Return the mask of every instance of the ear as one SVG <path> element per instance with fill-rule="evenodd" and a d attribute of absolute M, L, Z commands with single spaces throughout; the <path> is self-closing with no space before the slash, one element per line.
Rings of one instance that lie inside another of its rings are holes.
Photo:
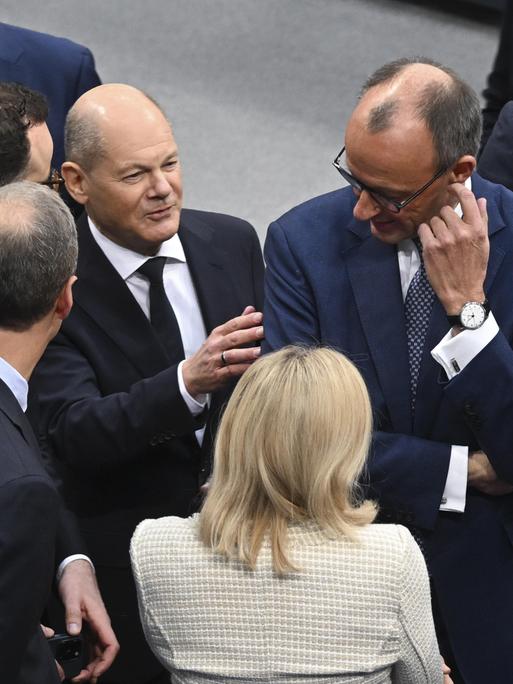
<path fill-rule="evenodd" d="M 75 201 L 83 205 L 85 205 L 88 200 L 87 187 L 87 181 L 86 174 L 78 164 L 74 162 L 67 161 L 62 164 L 61 170 L 61 174 L 65 181 L 66 187 L 69 193 Z"/>
<path fill-rule="evenodd" d="M 471 175 L 475 169 L 477 163 L 475 158 L 471 155 L 464 155 L 457 160 L 450 170 L 450 183 L 464 183 Z"/>
<path fill-rule="evenodd" d="M 65 319 L 69 314 L 73 305 L 72 286 L 77 281 L 77 277 L 73 275 L 68 280 L 62 289 L 57 299 L 55 307 L 55 315 L 57 319 L 61 321 Z"/>

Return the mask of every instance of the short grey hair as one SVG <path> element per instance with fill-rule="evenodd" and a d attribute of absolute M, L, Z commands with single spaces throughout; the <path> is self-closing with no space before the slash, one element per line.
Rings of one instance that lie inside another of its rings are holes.
<path fill-rule="evenodd" d="M 74 162 L 86 171 L 90 171 L 94 164 L 106 157 L 106 142 L 100 130 L 97 120 L 89 114 L 84 114 L 73 107 L 69 112 L 66 119 L 64 133 L 65 160 Z"/>
<path fill-rule="evenodd" d="M 449 169 L 461 156 L 468 155 L 477 156 L 481 139 L 482 123 L 480 102 L 477 93 L 451 69 L 429 58 L 420 57 L 398 59 L 382 66 L 367 79 L 361 90 L 361 96 L 365 95 L 371 88 L 391 81 L 411 65 L 424 64 L 436 67 L 450 77 L 450 85 L 434 80 L 419 84 L 418 92 L 414 107 L 419 118 L 424 122 L 431 133 L 439 169 Z M 397 109 L 393 107 L 395 100 L 388 98 L 380 111 L 371 112 L 368 126 L 377 125 L 375 133 L 391 126 Z"/>
<path fill-rule="evenodd" d="M 24 331 L 43 318 L 52 309 L 63 287 L 76 270 L 78 247 L 76 229 L 71 213 L 57 193 L 41 185 L 27 181 L 10 183 L 0 189 L 0 328 L 16 331 Z"/>

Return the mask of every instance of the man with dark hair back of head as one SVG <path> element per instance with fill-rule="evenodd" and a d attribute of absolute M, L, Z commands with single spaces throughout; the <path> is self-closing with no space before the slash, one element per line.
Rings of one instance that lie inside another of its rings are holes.
<path fill-rule="evenodd" d="M 44 95 L 17 83 L 0 82 L 0 186 L 22 179 L 41 183 L 49 179 L 53 144 L 46 122 L 49 109 Z"/>
<path fill-rule="evenodd" d="M 261 312 L 263 265 L 259 241 L 253 228 L 243 220 L 219 214 L 182 209 L 181 166 L 172 128 L 159 106 L 141 91 L 123 84 L 109 84 L 94 89 L 83 95 L 69 112 L 66 128 L 67 160 L 61 169 L 69 192 L 86 210 L 77 223 L 80 248 L 74 311 L 38 366 L 35 376 L 40 402 L 41 434 L 57 457 L 68 502 L 76 511 L 97 572 L 98 581 L 121 646 L 120 657 L 101 681 L 128 684 L 159 684 L 170 679 L 146 645 L 140 623 L 128 552 L 131 535 L 141 519 L 165 515 L 187 516 L 199 507 L 201 487 L 209 480 L 210 452 L 219 412 L 236 380 L 260 354 L 258 343 L 263 335 Z"/>
<path fill-rule="evenodd" d="M 381 520 L 409 525 L 423 547 L 432 581 L 433 601 L 440 647 L 457 684 L 501 684 L 513 680 L 513 639 L 510 623 L 513 606 L 513 548 L 513 404 L 510 397 L 513 380 L 513 193 L 481 179 L 474 171 L 481 130 L 480 103 L 475 92 L 450 69 L 425 58 L 407 58 L 384 65 L 368 79 L 347 124 L 344 147 L 333 163 L 349 187 L 306 202 L 271 224 L 266 241 L 266 349 L 275 349 L 290 343 L 327 344 L 346 352 L 364 375 L 370 392 L 376 421 L 373 450 L 369 464 L 368 496 L 379 500 Z"/>
<path fill-rule="evenodd" d="M 71 288 L 75 278 L 77 243 L 72 217 L 60 198 L 54 193 L 34 183 L 22 182 L 0 187 L 0 554 L 0 669 L 2 680 L 11 684 L 58 684 L 60 677 L 39 623 L 52 586 L 61 506 L 59 497 L 40 460 L 36 439 L 24 414 L 27 402 L 28 381 L 39 358 L 69 312 L 72 304 Z"/>

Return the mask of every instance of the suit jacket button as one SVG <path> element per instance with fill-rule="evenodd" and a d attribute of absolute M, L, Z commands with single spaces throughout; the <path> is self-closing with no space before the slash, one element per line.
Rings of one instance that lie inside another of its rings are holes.
<path fill-rule="evenodd" d="M 463 405 L 463 409 L 465 414 L 468 416 L 472 416 L 476 415 L 476 410 L 475 412 L 474 405 L 469 401 L 465 401 Z"/>

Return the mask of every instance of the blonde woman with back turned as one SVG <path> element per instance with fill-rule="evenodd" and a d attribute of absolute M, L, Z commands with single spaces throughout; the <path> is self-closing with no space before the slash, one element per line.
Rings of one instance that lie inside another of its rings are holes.
<path fill-rule="evenodd" d="M 227 406 L 218 433 L 211 486 L 201 513 L 187 519 L 171 517 L 141 522 L 132 538 L 131 555 L 145 635 L 155 654 L 170 671 L 173 684 L 220 684 L 257 682 L 271 684 L 443 683 L 444 679 L 432 619 L 427 571 L 420 551 L 407 529 L 396 525 L 372 525 L 376 512 L 373 502 L 362 502 L 356 482 L 365 465 L 372 425 L 370 404 L 362 376 L 344 356 L 330 349 L 289 347 L 258 360 L 241 378 Z"/>

